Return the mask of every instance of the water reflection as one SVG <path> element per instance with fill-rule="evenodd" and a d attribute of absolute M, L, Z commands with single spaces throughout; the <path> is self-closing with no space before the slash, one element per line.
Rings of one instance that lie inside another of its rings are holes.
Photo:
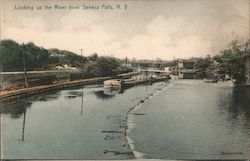
<path fill-rule="evenodd" d="M 11 118 L 16 119 L 21 117 L 21 115 L 25 113 L 27 108 L 30 108 L 32 104 L 31 102 L 24 100 L 26 101 L 15 102 L 17 103 L 6 104 L 4 107 L 0 108 L 0 113 L 3 114 L 9 114 Z"/>
<path fill-rule="evenodd" d="M 81 93 L 81 117 L 83 114 L 83 90 Z"/>
<path fill-rule="evenodd" d="M 27 109 L 31 107 L 32 103 L 33 102 L 27 101 L 27 99 L 24 100 L 16 103 L 7 104 L 5 107 L 1 108 L 0 107 L 1 113 L 2 114 L 4 114 L 11 115 L 9 116 L 13 119 L 17 119 L 21 118 L 22 114 L 23 115 L 22 126 L 22 130 L 21 139 L 18 139 L 18 141 L 24 142 L 25 127 L 26 121 L 26 115 Z"/>
<path fill-rule="evenodd" d="M 80 112 L 81 110 L 80 115 L 83 116 L 83 104 L 84 106 L 83 101 L 83 97 L 84 93 L 82 88 L 82 91 L 68 91 L 64 97 L 66 99 L 74 99 L 80 97 L 81 97 L 80 110 Z"/>
<path fill-rule="evenodd" d="M 30 98 L 30 100 L 39 101 L 49 101 L 53 100 L 58 99 L 59 95 L 60 97 L 60 92 L 58 91 L 53 91 L 49 92 L 43 93 L 39 95 L 36 95 Z"/>
<path fill-rule="evenodd" d="M 249 112 L 250 99 L 246 99 L 249 98 L 250 98 L 250 86 L 240 86 L 236 88 L 234 88 L 232 97 L 233 101 L 233 104 L 236 106 L 242 107 L 243 110 L 247 110 Z"/>
<path fill-rule="evenodd" d="M 110 89 L 104 88 L 103 93 L 106 95 L 115 95 L 119 93 L 121 93 L 121 89 Z"/>
<path fill-rule="evenodd" d="M 116 89 L 104 88 L 103 90 L 95 91 L 94 94 L 98 97 L 96 98 L 104 99 L 108 99 L 112 98 L 117 94 L 119 94 L 124 93 L 124 89 Z"/>
<path fill-rule="evenodd" d="M 239 86 L 238 88 L 234 88 L 231 98 L 231 102 L 228 107 L 228 112 L 229 112 L 232 119 L 237 120 L 241 119 L 245 122 L 240 126 L 248 126 L 246 127 L 250 129 L 250 107 L 249 109 L 250 103 L 250 88 L 247 86 Z"/>
<path fill-rule="evenodd" d="M 22 137 L 21 141 L 24 142 L 25 126 L 26 118 L 27 105 L 27 101 L 25 99 L 24 104 L 24 111 L 23 118 L 22 131 Z"/>
<path fill-rule="evenodd" d="M 69 99 L 73 99 L 78 97 L 82 97 L 82 92 L 76 91 L 70 91 L 66 93 L 68 94 L 64 96 L 64 98 Z"/>

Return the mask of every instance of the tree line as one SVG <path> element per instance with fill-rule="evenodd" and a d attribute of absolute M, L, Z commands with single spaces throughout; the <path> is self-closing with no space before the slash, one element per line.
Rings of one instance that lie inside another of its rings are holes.
<path fill-rule="evenodd" d="M 0 57 L 1 71 L 5 72 L 24 71 L 24 65 L 27 71 L 36 70 L 49 70 L 53 69 L 56 65 L 62 65 L 66 64 L 71 67 L 74 67 L 84 72 L 86 77 L 101 76 L 110 76 L 126 72 L 132 71 L 132 69 L 125 65 L 125 60 L 120 59 L 110 56 L 100 56 L 96 53 L 89 56 L 81 56 L 74 53 L 70 51 L 64 50 L 54 49 L 56 48 L 50 49 L 44 49 L 46 48 L 36 46 L 35 44 L 31 42 L 24 44 L 19 44 L 12 40 L 0 40 Z"/>
<path fill-rule="evenodd" d="M 106 76 L 110 76 L 115 75 L 120 73 L 129 72 L 133 70 L 125 64 L 130 62 L 127 58 L 123 59 L 119 59 L 111 56 L 100 56 L 96 53 L 89 56 L 81 56 L 74 53 L 70 51 L 64 50 L 60 50 L 55 48 L 51 49 L 45 49 L 45 48 L 36 46 L 35 44 L 31 42 L 24 44 L 19 44 L 12 40 L 0 40 L 0 63 L 1 71 L 24 71 L 24 61 L 25 59 L 26 70 L 50 70 L 57 65 L 61 65 L 66 64 L 72 67 L 79 69 L 84 73 L 85 77 Z M 244 82 L 245 76 L 245 63 L 247 59 L 250 59 L 250 39 L 245 42 L 241 42 L 236 40 L 231 42 L 227 49 L 222 50 L 220 53 L 213 56 L 208 55 L 204 58 L 195 58 L 195 69 L 197 69 L 197 74 L 198 78 L 202 78 L 213 77 L 216 70 L 222 75 L 228 74 L 240 82 Z"/>

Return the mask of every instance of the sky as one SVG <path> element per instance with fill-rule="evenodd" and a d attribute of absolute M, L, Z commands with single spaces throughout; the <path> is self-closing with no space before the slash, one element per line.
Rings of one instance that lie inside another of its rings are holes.
<path fill-rule="evenodd" d="M 33 42 L 37 45 L 46 48 L 55 48 L 72 51 L 80 55 L 80 49 L 83 49 L 83 55 L 89 55 L 93 53 L 98 53 L 98 55 L 107 55 L 121 58 L 152 59 L 160 58 L 166 60 L 171 60 L 176 58 L 204 57 L 207 55 L 213 55 L 217 54 L 223 49 L 227 48 L 229 43 L 233 40 L 237 40 L 244 41 L 249 38 L 250 26 L 249 16 L 250 18 L 250 0 L 153 0 L 92 0 L 42 0 L 2 0 L 1 9 L 1 39 L 11 39 L 21 43 Z M 68 5 L 75 6 L 79 6 L 79 9 L 70 10 Z M 94 7 L 91 9 L 83 9 L 83 5 Z M 65 6 L 67 9 L 59 9 L 54 6 Z M 45 9 L 44 6 L 51 6 L 51 9 Z M 114 9 L 106 9 L 112 5 Z M 107 8 L 101 8 L 104 4 Z M 42 7 L 40 10 L 35 7 Z M 121 8 L 117 9 L 118 4 Z M 98 7 L 100 9 L 92 9 Z"/>

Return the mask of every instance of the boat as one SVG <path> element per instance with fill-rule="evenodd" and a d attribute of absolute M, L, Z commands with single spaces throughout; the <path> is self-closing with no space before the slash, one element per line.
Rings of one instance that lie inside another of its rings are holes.
<path fill-rule="evenodd" d="M 203 79 L 205 83 L 212 83 L 214 86 L 219 87 L 234 87 L 236 84 L 236 80 L 234 79 L 217 79 L 209 78 L 205 78 Z"/>
<path fill-rule="evenodd" d="M 218 81 L 215 79 L 209 78 L 205 78 L 203 79 L 205 83 L 216 83 Z"/>
<path fill-rule="evenodd" d="M 110 79 L 112 80 L 108 80 L 104 81 L 103 86 L 104 84 L 104 88 L 105 88 L 120 89 L 121 87 L 122 81 L 118 79 Z"/>
<path fill-rule="evenodd" d="M 227 80 L 219 80 L 215 83 L 213 85 L 217 87 L 234 87 L 236 84 L 236 80 L 234 79 L 229 79 Z"/>

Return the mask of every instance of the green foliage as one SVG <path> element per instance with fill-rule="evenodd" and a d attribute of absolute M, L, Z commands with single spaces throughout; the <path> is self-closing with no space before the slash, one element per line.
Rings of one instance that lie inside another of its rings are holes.
<path fill-rule="evenodd" d="M 88 57 L 88 60 L 92 61 L 96 61 L 98 57 L 98 54 L 96 53 L 93 54 Z"/>
<path fill-rule="evenodd" d="M 113 57 L 105 56 L 107 57 L 102 56 L 97 59 L 96 70 L 97 73 L 102 76 L 113 75 L 117 74 L 118 72 L 116 70 L 120 65 L 121 67 L 121 62 L 120 60 Z"/>
<path fill-rule="evenodd" d="M 102 56 L 98 57 L 97 54 L 95 55 L 90 55 L 88 58 L 89 61 L 85 63 L 84 68 L 84 75 L 88 77 L 95 76 L 113 76 L 117 74 L 129 72 L 133 71 L 132 70 L 132 69 L 122 64 L 124 64 L 125 63 L 121 60 L 113 57 L 107 56 Z M 93 56 L 95 57 L 93 60 Z"/>
<path fill-rule="evenodd" d="M 234 78 L 239 82 L 244 82 L 245 76 L 245 65 L 246 59 L 250 59 L 250 38 L 247 42 L 243 43 L 240 44 L 240 42 L 236 40 L 231 42 L 229 45 L 229 48 L 222 51 L 218 54 L 216 55 L 212 58 L 207 57 L 203 59 L 203 58 L 198 59 L 198 60 L 195 65 L 196 69 L 198 70 L 198 74 L 200 78 L 210 77 L 212 74 L 214 70 L 219 70 L 221 74 L 228 74 Z M 213 62 L 212 64 L 211 60 L 216 60 L 214 61 L 218 62 L 218 68 Z"/>
<path fill-rule="evenodd" d="M 27 70 L 32 70 L 41 66 L 48 64 L 49 58 L 48 51 L 46 49 L 39 47 L 35 46 L 34 43 L 30 43 L 26 44 L 20 45 L 22 53 L 24 53 L 25 60 L 26 62 L 26 66 Z"/>
<path fill-rule="evenodd" d="M 3 71 L 14 70 L 16 69 L 17 70 L 23 69 L 22 55 L 22 51 L 21 48 L 18 43 L 15 42 L 11 40 L 0 41 L 0 63 L 3 67 Z"/>
<path fill-rule="evenodd" d="M 32 43 L 24 44 L 20 45 L 17 43 L 11 40 L 2 40 L 0 43 L 0 63 L 1 63 L 3 67 L 3 71 L 19 71 L 24 69 L 24 65 L 23 61 L 25 60 L 26 64 L 26 68 L 28 71 L 41 66 L 47 64 L 49 57 L 47 50 L 36 46 Z"/>
<path fill-rule="evenodd" d="M 37 46 L 32 42 L 25 44 L 19 44 L 12 40 L 2 40 L 0 43 L 0 63 L 3 67 L 3 71 L 24 71 L 24 60 L 25 62 L 27 70 L 45 70 L 52 69 L 56 65 L 61 65 L 66 64 L 70 66 L 73 66 L 83 71 L 85 77 L 104 76 L 112 76 L 121 73 L 125 72 L 129 72 L 133 69 L 128 68 L 127 66 L 123 66 L 124 62 L 120 59 L 108 56 L 103 56 L 99 57 L 96 52 L 88 57 L 81 56 L 69 51 L 56 49 L 45 49 Z"/>
<path fill-rule="evenodd" d="M 195 63 L 194 65 L 197 70 L 197 74 L 199 78 L 203 78 L 207 77 L 207 75 L 206 71 L 209 66 L 209 62 L 208 59 L 199 58 Z"/>
<path fill-rule="evenodd" d="M 76 54 L 72 52 L 68 51 L 64 51 L 66 50 L 62 51 L 63 56 L 60 59 L 59 63 L 62 64 L 66 64 L 76 67 L 80 67 L 82 63 L 86 62 L 87 60 L 87 58 Z"/>
<path fill-rule="evenodd" d="M 229 74 L 233 76 L 233 78 L 237 79 L 239 83 L 240 82 L 244 82 L 245 76 L 245 61 L 250 58 L 249 45 L 250 41 L 249 39 L 246 43 L 240 44 L 239 45 L 239 41 L 234 41 L 230 44 L 230 48 L 223 51 L 222 51 L 221 55 L 217 56 L 221 61 L 220 66 L 220 70 L 223 70 L 224 72 Z"/>

